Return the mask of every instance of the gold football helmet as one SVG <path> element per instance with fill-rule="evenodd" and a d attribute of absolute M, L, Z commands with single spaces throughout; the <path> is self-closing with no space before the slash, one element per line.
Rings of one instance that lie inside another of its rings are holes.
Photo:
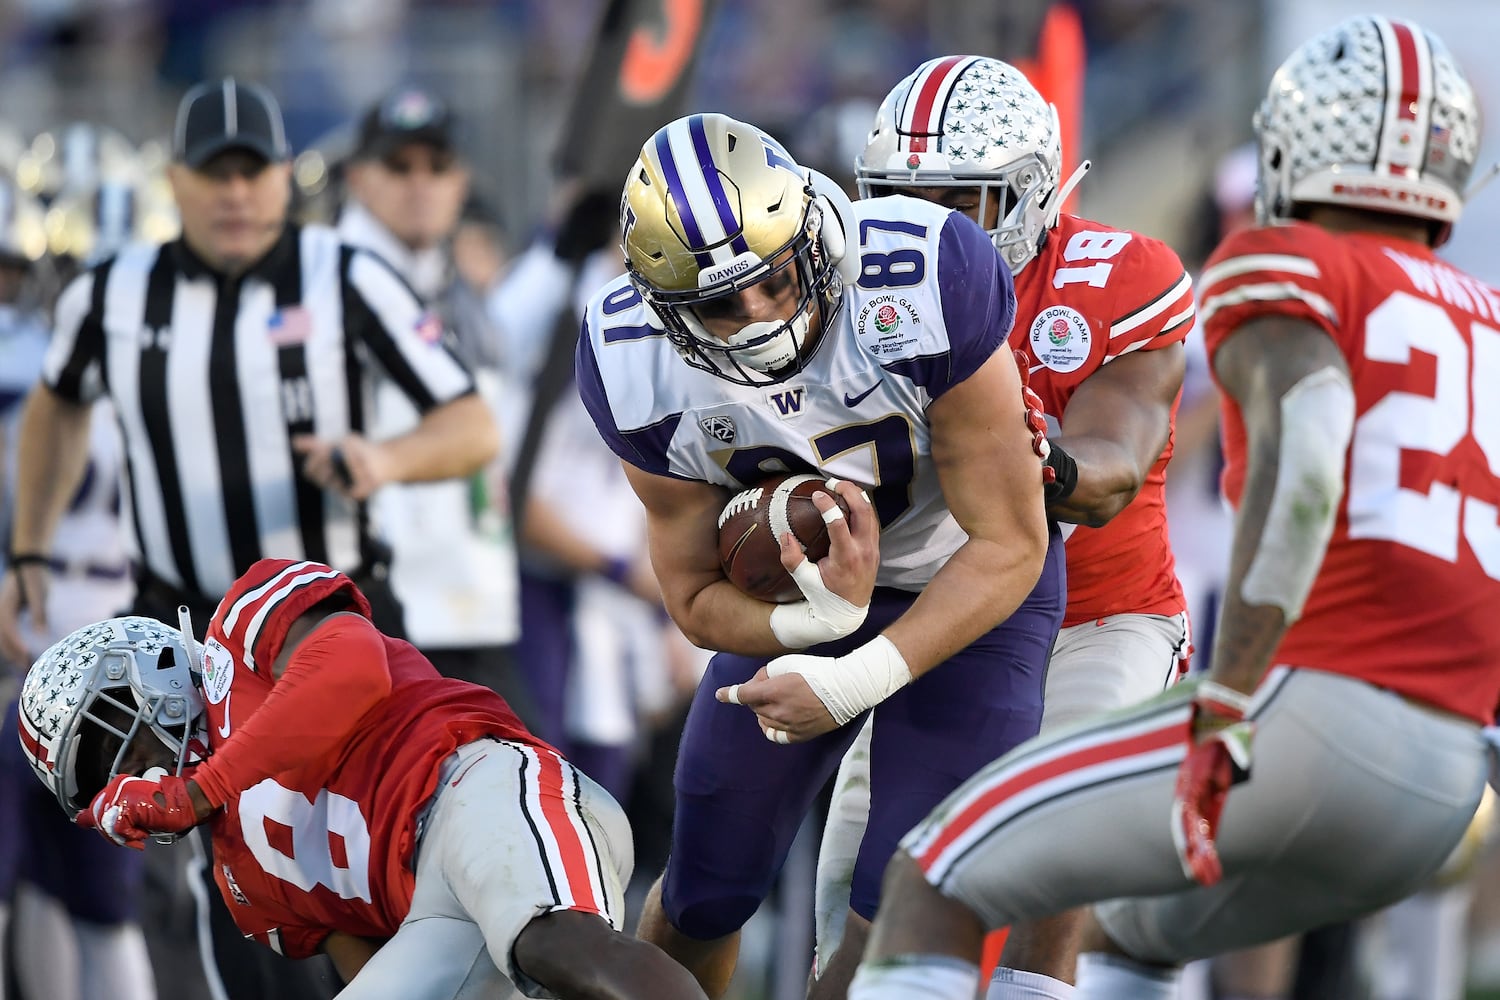
<path fill-rule="evenodd" d="M 832 182 L 799 165 L 778 141 L 756 127 L 719 114 L 695 114 L 663 126 L 645 144 L 626 181 L 620 210 L 626 267 L 637 290 L 662 319 L 668 338 L 687 363 L 737 384 L 758 385 L 783 381 L 799 371 L 842 305 L 847 222 L 853 211 Z M 721 301 L 791 268 L 800 297 L 792 316 L 782 322 L 751 322 L 726 340 L 711 335 L 702 320 Z"/>

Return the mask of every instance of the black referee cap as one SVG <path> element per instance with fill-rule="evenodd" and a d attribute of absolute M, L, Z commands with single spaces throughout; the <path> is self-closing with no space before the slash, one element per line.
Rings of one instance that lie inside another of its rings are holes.
<path fill-rule="evenodd" d="M 270 92 L 258 84 L 225 79 L 200 83 L 187 92 L 179 105 L 174 132 L 174 158 L 196 169 L 221 152 L 232 149 L 245 149 L 272 162 L 286 160 L 290 156 L 280 109 Z"/>
<path fill-rule="evenodd" d="M 444 151 L 453 151 L 456 143 L 454 118 L 447 105 L 431 93 L 418 87 L 408 86 L 392 92 L 367 111 L 361 120 L 355 153 L 356 159 L 381 159 L 406 143 L 422 143 Z"/>

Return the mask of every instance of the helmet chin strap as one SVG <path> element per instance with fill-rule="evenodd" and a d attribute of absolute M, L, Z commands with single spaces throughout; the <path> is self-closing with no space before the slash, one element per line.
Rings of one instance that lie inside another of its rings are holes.
<path fill-rule="evenodd" d="M 1468 189 L 1463 193 L 1463 199 L 1465 203 L 1469 202 L 1475 195 L 1492 181 L 1500 174 L 1500 161 L 1497 161 L 1486 171 L 1473 181 Z"/>
<path fill-rule="evenodd" d="M 1080 183 L 1084 176 L 1091 168 L 1091 161 L 1085 159 L 1076 167 L 1074 171 L 1064 183 L 1058 187 L 1045 220 L 1045 228 L 1050 229 L 1055 225 L 1062 211 L 1062 207 L 1076 186 Z"/>
<path fill-rule="evenodd" d="M 816 194 L 815 201 L 821 224 L 819 236 L 832 264 L 846 286 L 853 286 L 861 275 L 857 255 L 848 253 L 850 234 L 854 227 L 854 209 L 852 203 L 840 185 L 819 171 L 808 170 L 809 180 Z"/>

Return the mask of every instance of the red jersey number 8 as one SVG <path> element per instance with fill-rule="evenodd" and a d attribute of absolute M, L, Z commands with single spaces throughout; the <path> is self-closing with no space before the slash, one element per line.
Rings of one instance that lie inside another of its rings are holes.
<path fill-rule="evenodd" d="M 370 834 L 357 802 L 321 788 L 314 803 L 301 793 L 284 787 L 269 777 L 242 794 L 238 806 L 242 834 L 249 850 L 265 872 L 308 893 L 317 885 L 322 885 L 344 899 L 371 902 L 369 879 Z M 266 820 L 290 830 L 294 839 L 290 854 L 269 840 Z M 331 840 L 336 835 L 342 840 L 344 858 L 341 863 L 334 858 Z"/>

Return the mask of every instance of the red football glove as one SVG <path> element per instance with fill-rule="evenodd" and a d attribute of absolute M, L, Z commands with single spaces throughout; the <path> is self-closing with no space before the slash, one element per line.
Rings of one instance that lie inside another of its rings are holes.
<path fill-rule="evenodd" d="M 1200 684 L 1193 698 L 1194 712 L 1190 737 L 1193 742 L 1178 771 L 1171 817 L 1172 838 L 1185 874 L 1203 886 L 1215 885 L 1223 875 L 1215 840 L 1229 788 L 1249 778 L 1254 722 L 1243 717 L 1251 699 L 1242 693 L 1208 680 Z"/>
<path fill-rule="evenodd" d="M 1039 396 L 1029 386 L 1029 363 L 1026 353 L 1020 350 L 1013 350 L 1013 356 L 1016 362 L 1020 378 L 1026 423 L 1032 434 L 1032 447 L 1037 456 L 1045 461 L 1050 453 L 1050 446 L 1047 439 L 1047 428 L 1044 405 Z M 1052 483 L 1055 479 L 1055 471 L 1051 467 L 1043 466 L 1044 483 Z"/>
<path fill-rule="evenodd" d="M 162 773 L 158 776 L 146 777 L 119 774 L 94 798 L 88 808 L 80 811 L 75 818 L 75 823 L 84 828 L 95 829 L 117 844 L 143 851 L 145 838 L 158 834 L 179 834 L 197 825 L 198 821 L 185 778 Z"/>

